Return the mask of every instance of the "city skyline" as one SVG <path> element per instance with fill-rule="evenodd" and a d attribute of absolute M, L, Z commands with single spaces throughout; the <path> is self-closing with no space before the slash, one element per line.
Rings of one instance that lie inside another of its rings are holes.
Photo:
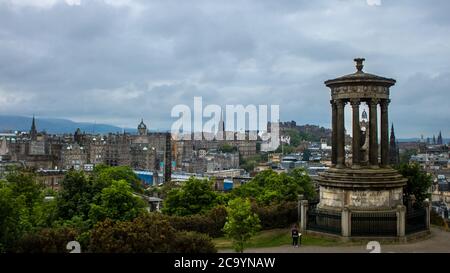
<path fill-rule="evenodd" d="M 159 1 L 32 1 L 0 1 L 0 114 L 61 118 L 84 122 L 105 123 L 133 129 L 142 116 L 151 128 L 168 128 L 176 120 L 170 117 L 170 110 L 177 104 L 191 105 L 194 96 L 202 96 L 207 104 L 279 104 L 281 121 L 295 120 L 299 124 L 314 124 L 330 128 L 330 110 L 323 102 L 329 100 L 329 93 L 323 81 L 354 72 L 353 57 L 366 57 L 364 71 L 393 78 L 398 81 L 391 91 L 390 121 L 394 123 L 397 137 L 404 138 L 436 135 L 441 130 L 444 137 L 450 135 L 448 107 L 450 100 L 446 91 L 450 82 L 450 28 L 445 6 L 450 4 L 444 1 L 433 5 L 419 1 L 379 1 L 371 5 L 366 1 L 284 1 L 277 3 L 254 1 L 239 5 L 229 3 L 209 2 L 190 3 Z M 346 129 L 351 130 L 350 113 L 346 113 Z"/>

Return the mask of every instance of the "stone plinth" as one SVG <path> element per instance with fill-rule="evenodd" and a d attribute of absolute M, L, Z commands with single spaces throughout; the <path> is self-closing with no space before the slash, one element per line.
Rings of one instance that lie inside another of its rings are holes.
<path fill-rule="evenodd" d="M 403 189 L 402 188 L 406 183 L 407 179 L 401 176 L 397 171 L 390 168 L 368 169 L 342 169 L 332 168 L 327 171 L 319 174 L 316 180 L 320 187 L 320 199 L 319 208 L 330 208 L 341 209 L 345 207 L 360 210 L 370 210 L 393 209 L 402 204 Z"/>

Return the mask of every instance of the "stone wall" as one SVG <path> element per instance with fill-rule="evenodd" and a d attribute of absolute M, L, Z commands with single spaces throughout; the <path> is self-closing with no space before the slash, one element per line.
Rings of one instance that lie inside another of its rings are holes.
<path fill-rule="evenodd" d="M 351 190 L 320 186 L 320 202 L 319 207 L 343 208 L 343 207 L 347 206 L 351 208 L 355 208 L 367 210 L 385 208 L 394 208 L 398 205 L 402 205 L 402 197 L 403 193 L 402 188 L 397 188 L 381 190 Z"/>

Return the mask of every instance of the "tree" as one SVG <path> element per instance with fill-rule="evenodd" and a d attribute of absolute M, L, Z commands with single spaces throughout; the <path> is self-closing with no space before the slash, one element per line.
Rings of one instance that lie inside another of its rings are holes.
<path fill-rule="evenodd" d="M 310 178 L 303 169 L 295 169 L 288 173 L 289 174 L 283 173 L 279 174 L 272 170 L 266 170 L 256 175 L 252 180 L 237 188 L 233 189 L 232 195 L 236 197 L 244 197 L 251 198 L 259 204 L 268 205 L 272 203 L 278 203 L 288 201 L 297 201 L 299 194 L 304 194 L 306 199 L 313 199 L 315 196 L 315 191 Z"/>
<path fill-rule="evenodd" d="M 227 143 L 225 143 L 219 148 L 219 152 L 220 151 L 224 153 L 229 153 L 236 152 L 237 150 L 237 148 Z"/>
<path fill-rule="evenodd" d="M 408 164 L 410 162 L 411 156 L 416 155 L 417 153 L 417 149 L 406 149 L 398 156 L 400 156 L 399 161 L 400 164 Z"/>
<path fill-rule="evenodd" d="M 14 248 L 14 252 L 25 253 L 66 253 L 70 251 L 66 249 L 67 243 L 77 239 L 78 232 L 75 229 L 58 227 L 59 228 L 45 228 L 35 232 L 24 235 L 17 243 Z"/>
<path fill-rule="evenodd" d="M 432 180 L 431 175 L 427 174 L 425 171 L 421 170 L 419 164 L 413 163 L 415 164 L 402 164 L 398 167 L 398 171 L 405 177 L 408 179 L 407 184 L 405 188 L 405 194 L 409 196 L 410 195 L 414 195 L 417 205 L 421 205 L 426 198 L 430 198 L 429 190 L 432 184 Z"/>
<path fill-rule="evenodd" d="M 165 200 L 164 201 L 163 212 L 170 215 L 177 215 L 181 216 L 207 212 L 217 204 L 217 193 L 213 191 L 212 186 L 213 181 L 205 179 L 201 180 L 193 177 L 191 177 L 179 188 L 170 190 Z"/>
<path fill-rule="evenodd" d="M 18 240 L 20 240 L 24 234 L 30 233 L 40 228 L 51 226 L 55 210 L 55 201 L 44 202 L 44 195 L 42 186 L 38 183 L 33 175 L 29 173 L 14 171 L 9 174 L 5 180 L 0 180 L 0 252 L 11 251 Z"/>
<path fill-rule="evenodd" d="M 23 203 L 17 201 L 13 194 L 13 192 L 6 181 L 0 181 L 0 253 L 6 252 L 17 239 L 22 235 L 22 231 L 20 227 L 21 217 L 21 212 L 24 208 Z"/>
<path fill-rule="evenodd" d="M 148 213 L 136 218 L 132 221 L 120 222 L 114 222 L 109 219 L 99 223 L 93 228 L 90 238 L 89 251 L 99 253 L 174 253 L 212 253 L 216 251 L 210 237 L 204 234 L 193 232 L 178 231 L 173 228 L 168 221 L 166 216 L 156 213 Z"/>
<path fill-rule="evenodd" d="M 91 206 L 89 213 L 89 217 L 93 223 L 109 218 L 109 219 L 123 221 L 132 220 L 144 212 L 145 202 L 140 197 L 134 196 L 130 185 L 124 180 L 117 181 L 113 180 L 111 185 L 103 189 L 100 194 L 96 196 L 94 202 Z"/>
<path fill-rule="evenodd" d="M 92 182 L 83 172 L 71 170 L 65 176 L 61 183 L 61 189 L 57 196 L 58 212 L 58 216 L 63 219 L 71 219 L 72 217 L 80 215 L 83 219 L 87 219 L 89 211 L 90 210 L 92 201 L 95 195 L 101 191 L 102 187 L 94 188 Z"/>
<path fill-rule="evenodd" d="M 305 199 L 310 200 L 316 198 L 317 194 L 314 185 L 310 176 L 309 176 L 304 168 L 294 168 L 288 172 L 288 175 L 293 178 L 295 182 L 294 183 L 299 186 L 299 188 L 295 188 L 293 189 L 297 195 L 299 194 L 303 194 Z M 292 198 L 291 201 L 295 201 Z"/>
<path fill-rule="evenodd" d="M 309 161 L 311 156 L 311 151 L 309 149 L 305 149 L 303 153 L 302 160 L 303 161 Z"/>
<path fill-rule="evenodd" d="M 97 223 L 92 230 L 90 238 L 89 251 L 97 253 L 139 253 L 168 252 L 170 249 L 170 242 L 175 238 L 175 230 L 170 226 L 169 222 L 161 216 L 154 213 L 150 213 L 137 218 L 132 221 L 120 222 L 116 222 L 109 219 L 102 222 Z"/>
<path fill-rule="evenodd" d="M 118 166 L 110 167 L 101 165 L 94 170 L 94 180 L 98 183 L 104 187 L 109 185 L 112 180 L 124 180 L 129 183 L 134 191 L 139 193 L 143 193 L 144 191 L 143 185 L 137 176 L 130 167 L 126 166 Z"/>
<path fill-rule="evenodd" d="M 227 237 L 231 239 L 233 243 L 233 247 L 236 252 L 243 252 L 244 248 L 244 244 L 261 228 L 260 224 L 260 220 L 256 214 L 252 212 L 251 208 L 251 204 L 249 199 L 236 198 L 232 200 L 228 203 L 227 211 L 228 215 L 227 217 L 227 221 L 224 226 L 223 230 Z"/>
<path fill-rule="evenodd" d="M 36 181 L 35 177 L 32 173 L 28 173 L 23 171 L 15 171 L 7 175 L 6 179 L 9 183 L 11 189 L 14 196 L 21 196 L 21 195 L 25 198 L 25 202 L 27 206 L 31 208 L 36 201 L 40 201 L 42 199 L 42 195 L 43 187 Z"/>
<path fill-rule="evenodd" d="M 292 129 L 288 129 L 285 131 L 290 138 L 290 145 L 293 147 L 297 147 L 300 143 L 302 139 L 302 138 L 298 130 Z"/>

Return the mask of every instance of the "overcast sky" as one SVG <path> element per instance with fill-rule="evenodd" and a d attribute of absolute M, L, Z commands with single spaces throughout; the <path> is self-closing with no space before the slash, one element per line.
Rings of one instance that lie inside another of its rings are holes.
<path fill-rule="evenodd" d="M 0 114 L 8 114 L 44 117 L 67 118 L 77 121 L 103 122 L 126 127 L 136 127 L 142 116 L 151 129 L 169 128 L 176 119 L 170 118 L 170 110 L 177 104 L 193 105 L 194 96 L 203 96 L 203 104 L 280 104 L 280 120 L 294 120 L 301 124 L 308 123 L 329 127 L 331 119 L 329 99 L 330 93 L 323 81 L 355 72 L 353 57 L 366 57 L 364 71 L 396 79 L 397 83 L 391 90 L 390 119 L 395 124 L 397 137 L 429 136 L 442 130 L 444 137 L 450 137 L 450 16 L 450 1 L 372 0 L 285 1 L 279 0 L 229 1 L 110 0 L 0 0 Z"/>

